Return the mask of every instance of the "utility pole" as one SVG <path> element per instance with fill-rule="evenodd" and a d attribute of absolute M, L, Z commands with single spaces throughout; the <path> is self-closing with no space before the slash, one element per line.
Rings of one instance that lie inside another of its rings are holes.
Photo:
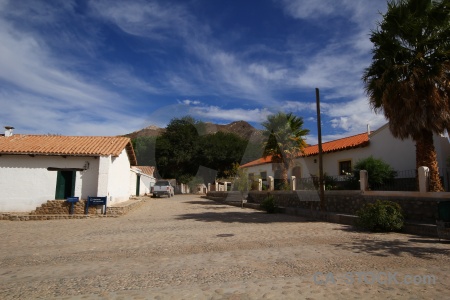
<path fill-rule="evenodd" d="M 320 204 L 322 216 L 325 217 L 326 209 L 326 203 L 324 191 L 324 183 L 323 168 L 322 147 L 321 121 L 320 112 L 320 102 L 319 89 L 317 88 L 315 89 L 316 93 L 316 97 L 317 115 L 318 137 L 319 162 L 319 186 Z"/>

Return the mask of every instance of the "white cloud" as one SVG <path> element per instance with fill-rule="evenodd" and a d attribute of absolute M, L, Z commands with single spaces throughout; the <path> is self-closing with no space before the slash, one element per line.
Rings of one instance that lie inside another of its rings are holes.
<path fill-rule="evenodd" d="M 16 128 L 15 133 L 34 134 L 44 134 L 48 133 L 70 135 L 113 135 L 124 134 L 132 132 L 139 128 L 143 128 L 146 123 L 146 119 L 130 114 L 123 113 L 112 108 L 95 109 L 95 107 L 87 108 L 79 108 L 73 109 L 69 103 L 54 99 L 45 96 L 35 95 L 25 92 L 12 92 L 2 91 L 0 94 L 0 103 L 3 108 L 0 112 L 0 119 L 4 125 L 10 125 Z"/>
<path fill-rule="evenodd" d="M 365 27 L 370 24 L 373 24 L 374 22 L 379 16 L 378 12 L 386 9 L 386 1 L 365 1 L 343 0 L 278 0 L 282 5 L 286 13 L 294 18 L 310 20 L 316 22 L 322 18 L 332 16 L 348 18 L 361 27 Z"/>
<path fill-rule="evenodd" d="M 300 112 L 304 111 L 308 112 L 315 111 L 316 109 L 316 103 L 314 102 L 308 102 L 290 101 L 285 101 L 281 103 L 281 107 L 283 111 L 290 112 L 288 111 L 296 112 Z"/>
<path fill-rule="evenodd" d="M 62 64 L 45 45 L 37 34 L 27 33 L 19 30 L 4 20 L 0 20 L 0 66 L 0 80 L 2 87 L 0 95 L 0 119 L 6 124 L 10 124 L 23 132 L 30 133 L 49 133 L 99 135 L 108 135 L 123 134 L 133 131 L 133 127 L 143 122 L 123 109 L 126 103 L 119 95 L 104 88 L 96 83 L 89 82 L 89 78 L 84 78 L 67 68 L 67 64 Z"/>
<path fill-rule="evenodd" d="M 198 95 L 224 95 L 242 98 L 258 103 L 266 103 L 273 101 L 271 87 L 276 85 L 273 81 L 279 82 L 286 77 L 287 71 L 281 66 L 275 66 L 260 62 L 250 62 L 243 59 L 244 55 L 223 49 L 211 33 L 207 24 L 203 24 L 182 5 L 161 4 L 154 1 L 143 1 L 121 2 L 100 1 L 92 3 L 98 16 L 113 23 L 127 33 L 148 38 L 159 39 L 172 38 L 172 42 L 176 40 L 178 45 L 199 61 L 195 64 L 188 60 L 185 64 L 178 66 L 181 70 L 173 71 L 166 71 L 165 75 L 167 87 L 183 94 Z"/>
<path fill-rule="evenodd" d="M 173 34 L 177 35 L 185 32 L 190 23 L 189 16 L 181 6 L 171 5 L 166 2 L 146 1 L 129 1 L 125 2 L 119 1 L 93 1 L 90 4 L 99 16 L 111 21 L 119 27 L 120 29 L 129 34 L 157 39 L 164 39 Z"/>
<path fill-rule="evenodd" d="M 287 70 L 283 68 L 279 67 L 278 68 L 276 67 L 271 69 L 267 66 L 259 64 L 254 63 L 250 64 L 249 69 L 250 74 L 253 74 L 258 76 L 265 80 L 269 80 L 278 81 L 285 79 L 287 74 Z"/>
<path fill-rule="evenodd" d="M 197 100 L 193 100 L 185 99 L 187 100 L 177 101 L 177 102 L 181 104 L 190 105 L 200 105 L 201 103 L 201 102 Z"/>
<path fill-rule="evenodd" d="M 365 131 L 368 124 L 373 128 L 379 128 L 387 122 L 383 114 L 374 114 L 371 110 L 366 98 L 359 98 L 349 102 L 337 104 L 330 104 L 328 108 L 323 113 L 332 119 L 331 122 L 331 127 L 345 130 L 349 134 L 357 134 Z"/>
<path fill-rule="evenodd" d="M 116 65 L 108 65 L 103 76 L 105 80 L 109 82 L 113 85 L 118 87 L 122 89 L 133 90 L 138 90 L 152 94 L 160 94 L 165 91 L 163 87 L 159 87 L 155 86 L 153 82 L 149 82 L 142 78 L 134 74 L 134 70 L 131 66 L 115 64 Z"/>
<path fill-rule="evenodd" d="M 216 119 L 230 121 L 236 121 L 243 120 L 249 122 L 255 122 L 259 123 L 265 120 L 271 113 L 268 109 L 242 109 L 238 108 L 234 109 L 226 109 L 216 106 L 197 106 L 189 109 L 189 114 L 200 117 L 206 119 Z"/>

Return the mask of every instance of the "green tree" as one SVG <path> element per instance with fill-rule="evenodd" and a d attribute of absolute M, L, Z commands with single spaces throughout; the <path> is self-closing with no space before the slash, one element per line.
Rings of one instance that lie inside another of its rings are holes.
<path fill-rule="evenodd" d="M 378 25 L 376 30 L 372 32 L 370 40 L 374 45 L 372 63 L 365 71 L 362 77 L 370 103 L 375 112 L 383 112 L 389 122 L 389 128 L 394 136 L 402 139 L 411 138 L 416 142 L 416 167 L 425 166 L 430 167 L 430 191 L 443 191 L 439 175 L 435 148 L 433 142 L 433 133 L 442 133 L 450 128 L 450 1 L 412 0 L 389 1 L 387 13 L 383 15 L 383 20 Z"/>
<path fill-rule="evenodd" d="M 277 114 L 269 115 L 266 121 L 261 124 L 264 127 L 263 136 L 267 139 L 263 146 L 263 156 L 266 157 L 271 156 L 274 163 L 279 163 L 281 168 L 281 186 L 288 186 L 288 169 L 292 166 L 293 160 L 301 154 L 306 145 L 304 138 L 309 132 L 309 130 L 303 128 L 303 119 L 294 115 L 291 113 L 278 112 Z"/>
<path fill-rule="evenodd" d="M 203 124 L 189 116 L 172 119 L 168 125 L 165 132 L 156 140 L 156 160 L 157 168 L 161 177 L 166 178 L 173 178 L 182 183 L 188 183 L 197 173 L 199 166 L 198 157 L 199 133 L 202 129 Z"/>
<path fill-rule="evenodd" d="M 132 140 L 133 147 L 135 151 L 136 157 L 139 165 L 144 166 L 156 166 L 155 155 L 155 151 L 156 137 L 148 136 L 144 136 L 142 137 L 138 137 Z"/>
<path fill-rule="evenodd" d="M 227 177 L 227 175 L 232 173 L 233 165 L 240 162 L 246 149 L 248 141 L 247 141 L 233 133 L 215 132 L 217 133 L 205 135 L 200 137 L 199 144 L 198 161 L 204 166 L 217 171 L 218 172 L 217 177 Z"/>
<path fill-rule="evenodd" d="M 368 173 L 368 182 L 370 187 L 378 186 L 383 184 L 393 179 L 396 175 L 396 173 L 389 164 L 380 159 L 376 159 L 372 156 L 362 159 L 356 162 L 353 171 L 354 177 L 359 180 L 360 176 L 360 171 L 365 169 Z"/>

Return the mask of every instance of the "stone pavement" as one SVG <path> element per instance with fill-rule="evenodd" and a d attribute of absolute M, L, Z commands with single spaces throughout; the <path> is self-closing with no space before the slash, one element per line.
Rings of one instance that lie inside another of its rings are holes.
<path fill-rule="evenodd" d="M 450 243 L 435 239 L 402 234 L 371 234 L 357 231 L 345 225 L 309 221 L 299 217 L 279 214 L 269 215 L 259 211 L 226 205 L 192 195 L 178 195 L 173 198 L 158 198 L 145 201 L 143 205 L 121 217 L 18 222 L 0 221 L 0 299 L 263 299 L 445 299 L 450 297 Z"/>

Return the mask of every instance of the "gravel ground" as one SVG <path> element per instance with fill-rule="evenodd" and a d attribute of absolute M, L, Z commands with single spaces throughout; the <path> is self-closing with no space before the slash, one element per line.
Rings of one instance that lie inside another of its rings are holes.
<path fill-rule="evenodd" d="M 298 217 L 278 214 L 269 215 L 259 211 L 224 205 L 192 195 L 178 195 L 172 198 L 147 199 L 141 207 L 119 218 L 13 222 L 0 220 L 0 299 L 268 299 L 379 299 L 384 298 L 407 299 L 450 299 L 450 243 L 435 239 L 402 234 L 372 234 L 356 231 L 349 226 L 311 221 Z"/>

